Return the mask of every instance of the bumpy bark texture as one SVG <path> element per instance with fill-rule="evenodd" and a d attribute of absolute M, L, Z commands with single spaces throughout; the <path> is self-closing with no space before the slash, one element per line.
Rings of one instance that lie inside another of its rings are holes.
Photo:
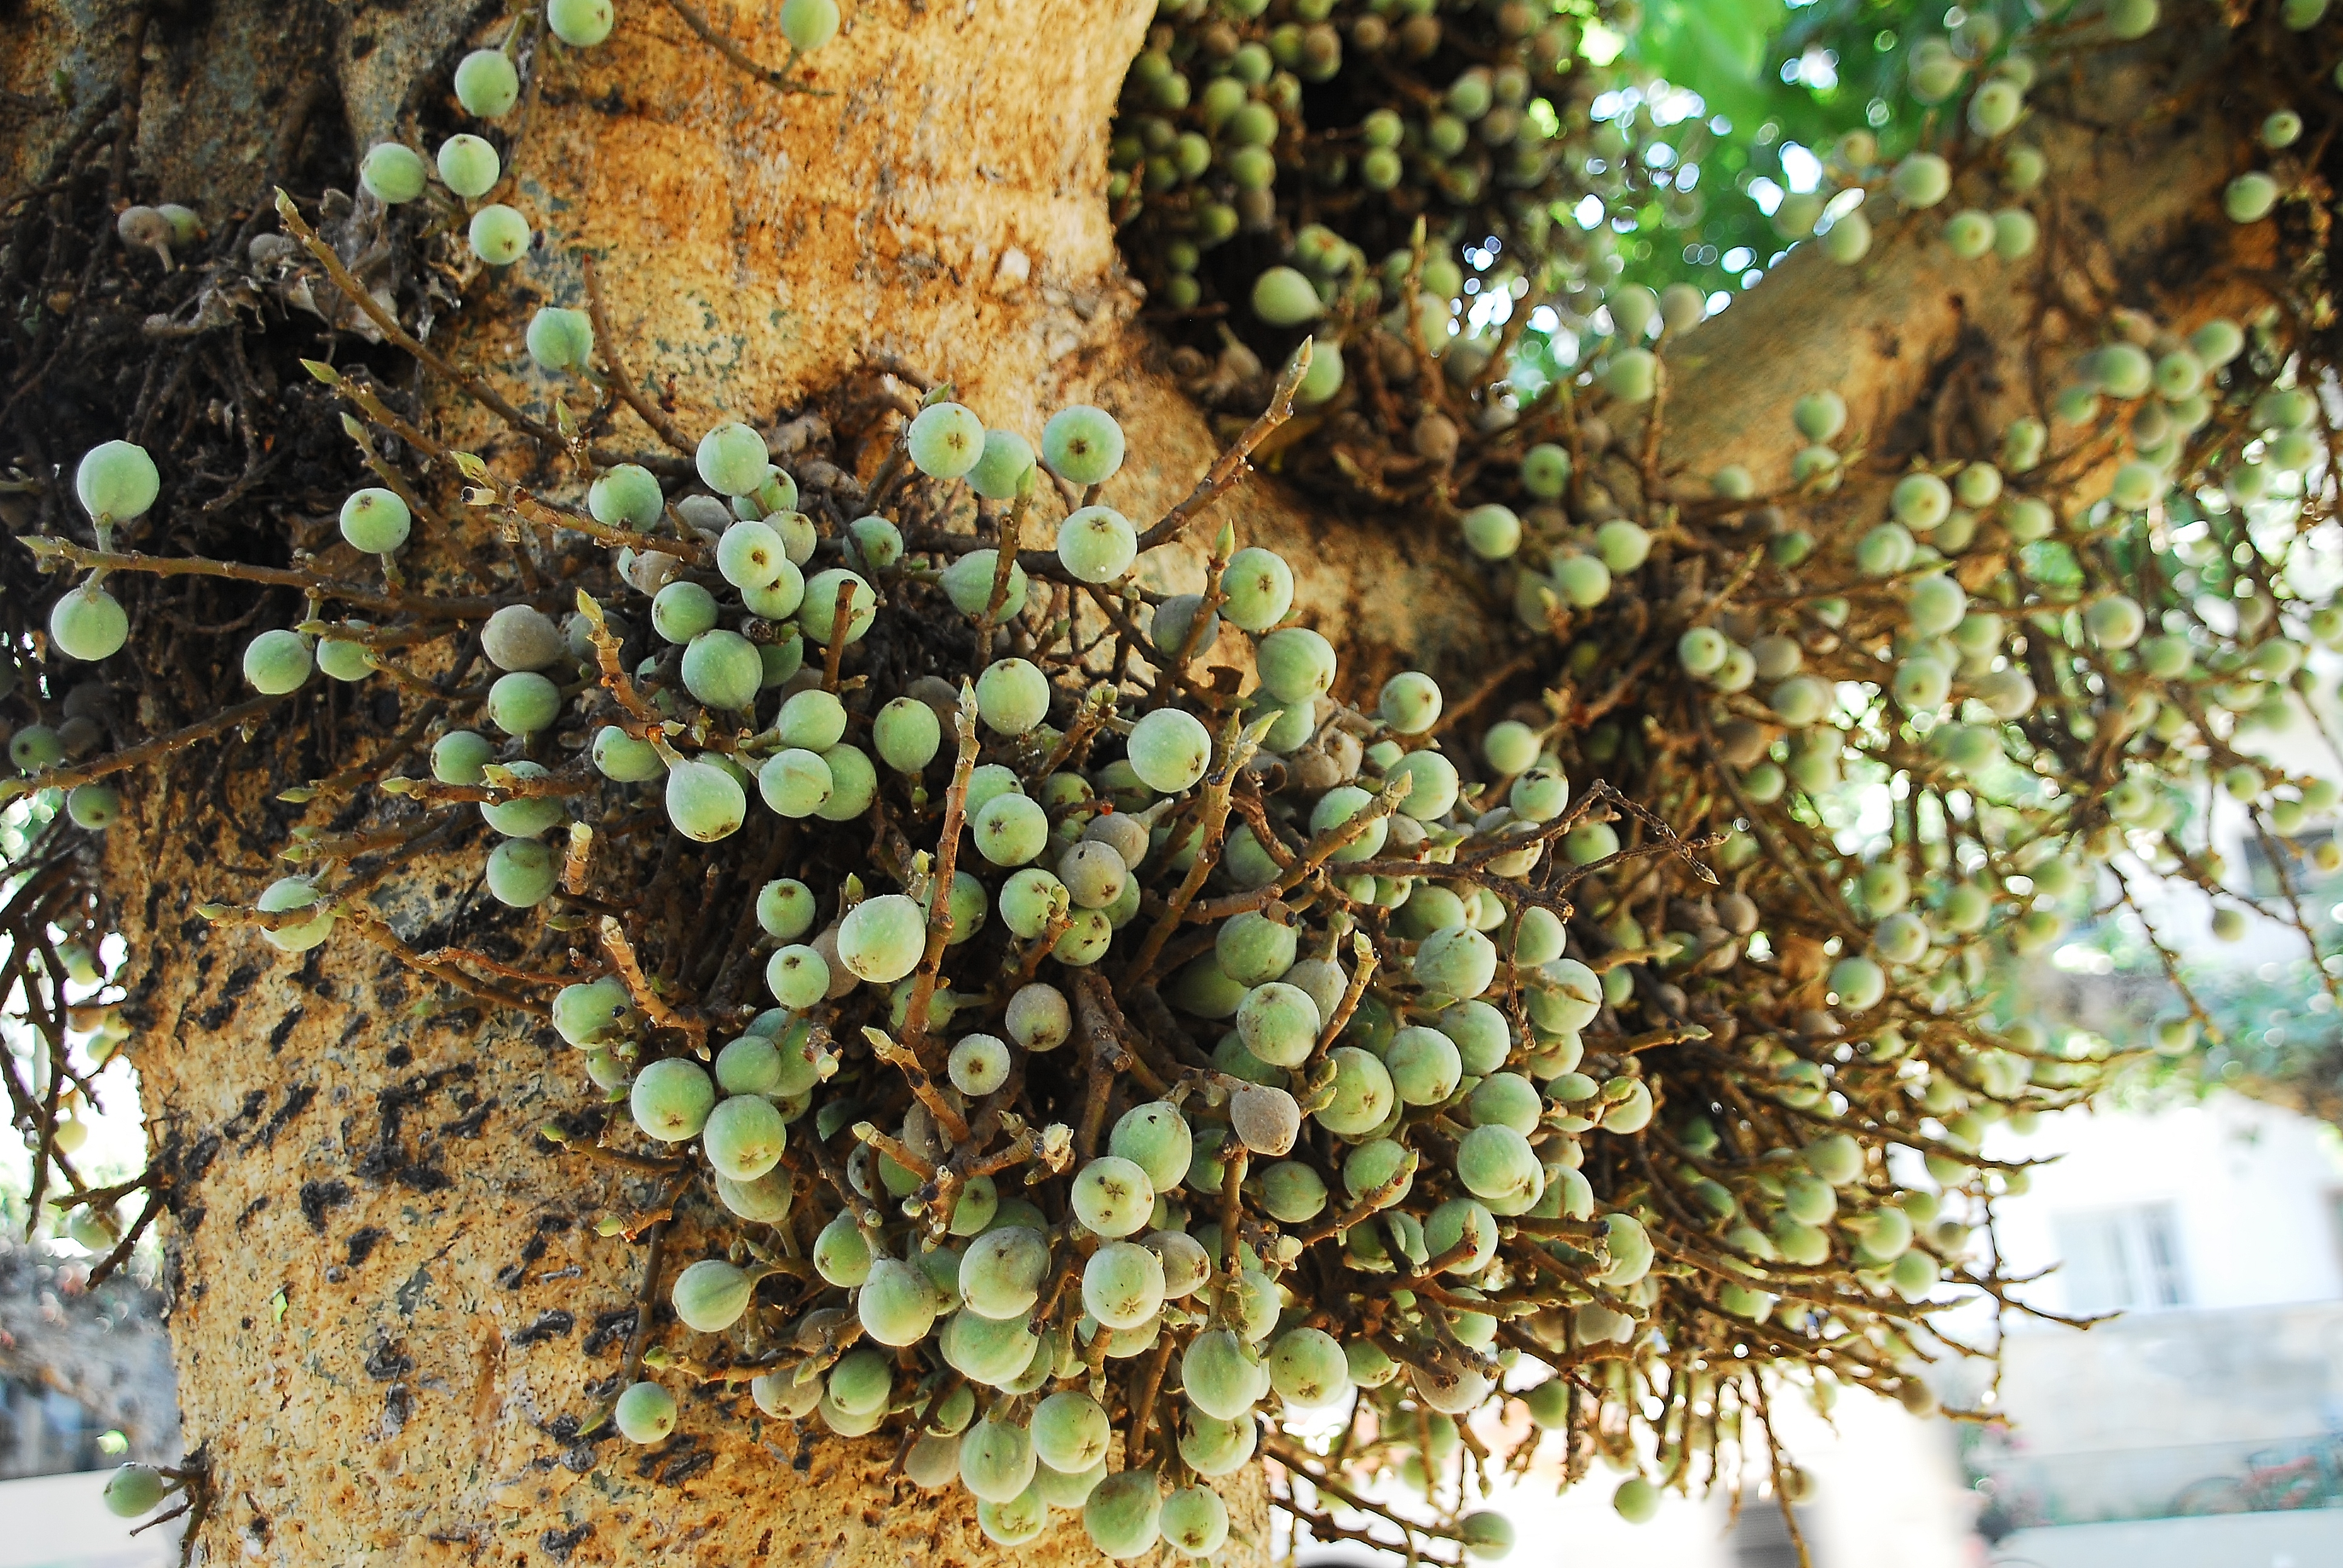
<path fill-rule="evenodd" d="M 315 755 L 230 746 L 146 783 L 107 850 L 135 960 L 131 1016 L 156 1145 L 174 1184 L 171 1286 L 185 1427 L 214 1478 L 197 1553 L 210 1563 L 970 1563 L 993 1560 L 963 1495 L 924 1496 L 889 1473 L 892 1446 L 805 1435 L 760 1417 L 741 1388 L 703 1392 L 669 1442 L 648 1451 L 578 1432 L 633 1330 L 642 1251 L 596 1235 L 595 1220 L 653 1201 L 643 1179 L 551 1150 L 535 1130 L 580 1102 L 573 1060 L 538 1020 L 469 1008 L 416 1015 L 423 991 L 387 954 L 347 932 L 301 962 L 191 915 L 206 897 L 249 897 L 297 816 L 273 791 L 317 774 Z M 546 71 L 515 161 L 548 253 L 511 280 L 473 280 L 458 353 L 510 366 L 537 284 L 574 304 L 580 249 L 596 255 L 622 355 L 691 429 L 722 413 L 766 421 L 873 360 L 948 381 L 995 423 L 1030 428 L 1065 401 L 1098 401 L 1132 431 L 1134 456 L 1106 497 L 1133 517 L 1153 517 L 1192 485 L 1215 448 L 1202 420 L 1161 375 L 1117 263 L 1102 196 L 1108 123 L 1122 71 L 1154 10 L 1149 0 L 867 0 L 804 78 L 820 93 L 782 95 L 728 66 L 658 0 L 624 0 L 614 43 Z M 398 9 L 226 1 L 152 12 L 143 47 L 141 165 L 157 198 L 191 201 L 216 225 L 249 207 L 269 172 L 337 142 L 354 152 L 419 114 L 439 126 L 447 65 L 498 8 L 427 0 Z M 2029 373 L 2000 354 L 2028 333 L 2032 301 L 1995 283 L 1972 290 L 1943 257 L 1905 266 L 1919 238 L 1893 238 L 1856 274 L 1805 256 L 1685 344 L 1669 403 L 1672 461 L 1697 471 L 1744 459 L 1770 477 L 1786 457 L 1786 398 L 1835 385 L 1890 451 L 1930 448 L 1929 407 L 1965 355 L 1986 380 Z M 1312 516 L 1261 478 L 1219 511 L 1302 568 L 1301 608 L 1343 647 L 1349 680 L 1369 690 L 1403 659 L 1473 685 L 1506 616 L 1476 599 L 1433 518 L 1398 528 Z M 2115 164 L 2073 170 L 2080 200 L 2044 266 L 2084 268 L 2144 306 L 2200 244 L 2232 144 L 2217 126 L 2189 121 L 2147 131 Z M 22 9 L 0 37 L 0 76 L 29 95 L 62 68 L 94 95 L 123 74 L 131 13 L 85 0 Z M 472 865 L 385 890 L 384 919 L 404 933 L 451 929 L 481 897 Z M 759 59 L 780 60 L 765 7 L 712 5 L 712 25 Z M 1257 1485 L 1237 1517 L 1238 1558 L 1264 1553 L 1266 1512 Z M 20 181 L 72 116 L 26 127 L 8 177 Z M 1063 1523 L 1025 1559 L 1089 1558 Z M 686 1204 L 673 1242 L 688 1253 L 696 1211 Z M 628 414 L 615 435 L 656 445 Z"/>

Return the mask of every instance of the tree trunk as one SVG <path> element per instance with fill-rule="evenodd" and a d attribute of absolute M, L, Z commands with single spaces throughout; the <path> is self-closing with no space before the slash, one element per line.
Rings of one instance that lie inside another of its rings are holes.
<path fill-rule="evenodd" d="M 655 1208 L 654 1183 L 536 1136 L 575 1101 L 568 1050 L 537 1017 L 473 1005 L 419 1011 L 427 992 L 392 955 L 346 932 L 300 962 L 194 916 L 196 903 L 257 887 L 295 815 L 275 792 L 351 761 L 327 735 L 267 753 L 235 747 L 226 787 L 200 751 L 142 790 L 106 850 L 134 964 L 131 1018 L 158 1163 L 171 1182 L 170 1281 L 184 1427 L 210 1475 L 199 1561 L 941 1563 L 993 1560 L 963 1493 L 921 1494 L 891 1471 L 893 1446 L 806 1433 L 760 1416 L 740 1386 L 704 1389 L 673 1443 L 640 1452 L 578 1426 L 628 1352 L 645 1252 L 598 1236 L 597 1221 Z M 1030 428 L 1067 401 L 1097 401 L 1143 437 L 1107 498 L 1134 518 L 1157 516 L 1191 487 L 1219 444 L 1169 378 L 1117 260 L 1103 194 L 1108 126 L 1122 73 L 1154 13 L 1152 0 L 867 0 L 804 76 L 819 92 L 783 94 L 724 64 L 668 5 L 626 0 L 612 44 L 544 72 L 515 159 L 547 253 L 520 278 L 477 283 L 456 330 L 458 357 L 510 367 L 537 283 L 565 305 L 582 298 L 581 254 L 595 256 L 619 353 L 642 384 L 674 387 L 686 429 L 728 415 L 767 425 L 866 366 L 949 382 L 997 424 Z M 429 108 L 482 5 L 425 0 L 396 9 L 236 1 L 145 13 L 43 0 L 0 43 L 0 80 L 34 97 L 63 69 L 88 103 L 120 78 L 140 26 L 141 190 L 231 225 L 284 170 L 337 147 L 342 160 Z M 2029 292 L 1969 286 L 1942 256 L 1906 267 L 1917 230 L 1854 275 L 1805 254 L 1683 346 L 1667 404 L 1670 465 L 1696 471 L 1745 460 L 1776 481 L 1787 399 L 1817 386 L 1843 388 L 1881 473 L 1941 446 L 1956 367 L 1973 387 L 1975 428 L 1996 429 L 2006 394 L 2036 377 Z M 1254 478 L 1217 513 L 1302 568 L 1300 609 L 1335 638 L 1361 689 L 1405 662 L 1474 682 L 1507 616 L 1470 589 L 1436 521 L 1313 515 L 1270 478 Z M 2222 306 L 2168 263 L 2230 245 L 2213 202 L 2233 156 L 2231 135 L 2210 117 L 2154 126 L 2087 171 L 2077 130 L 2056 165 L 2075 178 L 2042 265 L 2056 286 L 2098 286 L 2141 307 Z M 383 895 L 386 924 L 407 934 L 446 924 L 478 893 L 472 867 L 447 863 Z M 779 63 L 763 7 L 709 6 L 711 26 L 753 57 Z M 70 111 L 26 127 L 6 176 L 15 189 L 73 129 Z M 1236 1523 L 1241 1556 L 1266 1559 L 1267 1504 L 1256 1479 Z M 1060 1523 L 1028 1559 L 1090 1560 L 1078 1527 Z M 662 1234 L 688 1250 L 702 1214 L 692 1199 Z M 626 441 L 657 446 L 627 415 Z"/>

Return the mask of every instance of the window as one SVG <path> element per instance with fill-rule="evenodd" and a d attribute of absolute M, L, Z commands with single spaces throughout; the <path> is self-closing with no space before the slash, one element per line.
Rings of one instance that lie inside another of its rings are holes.
<path fill-rule="evenodd" d="M 2328 836 L 2328 829 L 2290 836 L 2270 835 L 2280 853 L 2275 863 L 2260 834 L 2246 838 L 2239 847 L 2249 890 L 2258 898 L 2277 898 L 2288 884 L 2298 889 L 2318 884 L 2325 879 L 2309 859 L 2314 846 Z M 2287 880 L 2283 885 L 2278 871 L 2282 864 Z"/>
<path fill-rule="evenodd" d="M 2069 1312 L 2088 1313 L 2178 1307 L 2187 1304 L 2188 1292 L 2178 1249 L 2177 1227 L 2170 1205 L 2157 1204 L 2062 1215 L 2053 1221 L 2062 1261 L 2060 1272 Z"/>
<path fill-rule="evenodd" d="M 2334 1242 L 2339 1274 L 2343 1274 L 2343 1190 L 2337 1190 L 2328 1193 L 2328 1206 L 2331 1234 Z"/>
<path fill-rule="evenodd" d="M 1734 1568 L 1798 1568 L 1799 1554 L 1788 1533 L 1778 1499 L 1752 1493 L 1745 1497 L 1729 1540 Z M 1815 1523 L 1807 1505 L 1796 1508 L 1800 1533 L 1805 1539 L 1810 1559 L 1819 1563 Z"/>

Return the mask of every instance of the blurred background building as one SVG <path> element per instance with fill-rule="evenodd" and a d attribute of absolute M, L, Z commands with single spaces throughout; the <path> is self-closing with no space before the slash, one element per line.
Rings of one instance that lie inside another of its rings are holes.
<path fill-rule="evenodd" d="M 2056 1270 L 2016 1293 L 2059 1316 L 2104 1317 L 2085 1330 L 2012 1313 L 2003 1321 L 2005 1362 L 1997 1386 L 1974 1367 L 1943 1368 L 1946 1403 L 1993 1412 L 1991 1421 L 1918 1420 L 1889 1402 L 1849 1392 L 1827 1417 L 1786 1399 L 1775 1407 L 1782 1441 L 1815 1483 L 1797 1519 L 1815 1568 L 2329 1568 L 2343 1563 L 2343 1136 L 2327 1122 L 2217 1091 L 2200 1101 L 2139 1110 L 2103 1108 L 2048 1119 L 2024 1138 L 2002 1132 L 1985 1150 L 1996 1159 L 2058 1159 L 2034 1171 L 2028 1191 L 1995 1206 L 2006 1272 Z M 1515 1522 L 1521 1568 L 1634 1563 L 1636 1568 L 1792 1568 L 1797 1560 L 1777 1503 L 1754 1487 L 1736 1517 L 1725 1501 L 1669 1498 L 1651 1524 L 1628 1525 L 1609 1507 L 1614 1478 L 1598 1468 L 1583 1486 L 1555 1497 L 1550 1470 L 1493 1501 Z M 1974 1342 L 1990 1342 L 1993 1317 L 1971 1310 L 1946 1325 Z M 1304 1550 L 1303 1563 L 1364 1563 L 1358 1547 Z"/>
<path fill-rule="evenodd" d="M 1979 1529 L 1997 1540 L 2000 1559 L 2055 1568 L 2120 1563 L 2130 1568 L 2202 1563 L 2279 1568 L 2343 1563 L 2343 1142 L 2328 1124 L 2218 1091 L 2198 1105 L 2061 1118 L 2027 1138 L 2001 1138 L 1987 1151 L 2009 1159 L 2064 1154 L 2036 1173 L 2026 1198 L 2007 1203 L 1999 1231 L 2009 1268 L 2018 1272 L 2064 1263 L 2031 1292 L 2038 1302 L 2074 1316 L 2120 1313 L 2083 1332 L 2024 1319 L 2011 1323 L 1997 1403 L 2008 1422 L 1960 1432 L 1960 1458 L 1982 1501 Z"/>
<path fill-rule="evenodd" d="M 160 1568 L 177 1560 L 176 1541 L 168 1526 L 133 1538 L 131 1523 L 112 1518 L 99 1498 L 107 1470 L 129 1458 L 170 1461 L 180 1453 L 175 1392 L 160 1292 L 125 1275 L 93 1291 L 85 1287 L 88 1261 L 56 1245 L 21 1245 L 14 1223 L 0 1237 L 0 1568 Z"/>

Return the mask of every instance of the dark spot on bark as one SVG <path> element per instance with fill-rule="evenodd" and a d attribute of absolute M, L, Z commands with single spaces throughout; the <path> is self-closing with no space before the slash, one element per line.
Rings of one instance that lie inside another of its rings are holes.
<path fill-rule="evenodd" d="M 698 1440 L 689 1432 L 677 1432 L 661 1447 L 642 1453 L 634 1467 L 638 1475 L 668 1484 L 684 1479 L 712 1462 L 713 1455 L 699 1447 Z"/>
<path fill-rule="evenodd" d="M 422 1105 L 448 1083 L 474 1077 L 476 1069 L 466 1062 L 422 1074 L 377 1092 L 377 1101 L 380 1120 L 375 1140 L 355 1166 L 358 1174 L 370 1181 L 390 1179 L 418 1191 L 437 1191 L 453 1185 L 452 1179 L 434 1163 L 429 1141 L 410 1156 L 401 1139 L 405 1113 Z M 355 1142 L 345 1131 L 345 1143 Z"/>
<path fill-rule="evenodd" d="M 203 1178 L 225 1141 L 219 1133 L 207 1132 L 182 1150 L 176 1136 L 166 1141 L 160 1163 L 173 1177 L 168 1188 L 175 1204 L 184 1201 L 184 1195 Z"/>
<path fill-rule="evenodd" d="M 228 1002 L 239 1001 L 259 977 L 261 970 L 259 965 L 248 963 L 236 966 L 220 990 L 219 1000 Z"/>
<path fill-rule="evenodd" d="M 568 1443 L 576 1439 L 582 1423 L 574 1413 L 563 1412 L 539 1424 L 539 1429 L 557 1440 Z"/>
<path fill-rule="evenodd" d="M 363 1264 L 378 1243 L 387 1238 L 387 1232 L 371 1226 L 361 1228 L 350 1234 L 347 1241 L 347 1259 L 348 1266 L 354 1268 Z"/>
<path fill-rule="evenodd" d="M 590 1142 L 597 1139 L 608 1118 L 607 1111 L 598 1106 L 584 1109 L 560 1111 L 548 1119 L 551 1126 L 570 1141 Z M 547 1141 L 540 1132 L 532 1140 L 536 1151 L 548 1155 L 560 1152 L 560 1146 Z"/>
<path fill-rule="evenodd" d="M 402 1342 L 382 1334 L 364 1363 L 364 1369 L 375 1381 L 391 1381 L 401 1377 L 414 1370 L 416 1363 L 412 1357 L 405 1353 Z"/>
<path fill-rule="evenodd" d="M 510 1343 L 516 1346 L 534 1345 L 569 1332 L 575 1328 L 575 1315 L 566 1310 L 555 1309 L 542 1313 L 532 1324 L 510 1336 Z"/>
<path fill-rule="evenodd" d="M 442 1124 L 437 1131 L 443 1135 L 471 1139 L 478 1136 L 488 1115 L 498 1105 L 498 1101 L 493 1097 L 483 1101 L 464 1115 Z"/>
<path fill-rule="evenodd" d="M 452 1178 L 436 1167 L 424 1162 L 414 1162 L 397 1166 L 391 1172 L 401 1184 L 419 1192 L 430 1192 L 443 1191 L 453 1185 Z"/>
<path fill-rule="evenodd" d="M 267 1207 L 270 1201 L 268 1195 L 265 1194 L 249 1202 L 239 1214 L 236 1222 L 236 1227 L 239 1231 L 246 1228 L 250 1220 Z"/>
<path fill-rule="evenodd" d="M 238 1111 L 223 1122 L 220 1131 L 223 1135 L 242 1139 L 256 1123 L 261 1111 L 266 1101 L 266 1092 L 261 1089 L 246 1091 Z"/>
<path fill-rule="evenodd" d="M 350 58 L 354 60 L 363 59 L 374 51 L 377 41 L 375 35 L 369 33 L 355 35 L 350 41 Z"/>
<path fill-rule="evenodd" d="M 418 1267 L 399 1288 L 395 1297 L 402 1316 L 411 1317 L 429 1283 L 428 1264 Z"/>
<path fill-rule="evenodd" d="M 557 1562 L 566 1562 L 577 1547 L 592 1533 L 591 1523 L 579 1524 L 565 1531 L 547 1530 L 541 1537 L 541 1546 Z"/>
<path fill-rule="evenodd" d="M 304 1015 L 306 1010 L 297 1005 L 282 1018 L 272 1029 L 267 1038 L 267 1043 L 272 1054 L 278 1052 Z"/>
<path fill-rule="evenodd" d="M 551 1215 L 540 1218 L 535 1232 L 525 1247 L 520 1261 L 500 1271 L 497 1278 L 506 1289 L 516 1289 L 524 1282 L 528 1266 L 543 1257 L 548 1246 L 545 1239 L 548 1233 L 558 1233 L 570 1228 L 567 1216 Z"/>
<path fill-rule="evenodd" d="M 314 1231 L 322 1233 L 325 1228 L 325 1216 L 329 1209 L 350 1201 L 354 1191 L 339 1179 L 322 1182 L 314 1181 L 304 1183 L 300 1189 L 299 1201 L 302 1211 Z"/>
<path fill-rule="evenodd" d="M 695 1475 L 712 1468 L 716 1459 L 711 1450 L 699 1449 L 693 1452 L 679 1455 L 664 1463 L 658 1469 L 656 1479 L 663 1484 L 679 1485 Z"/>
<path fill-rule="evenodd" d="M 637 1311 L 632 1305 L 624 1308 L 610 1310 L 597 1314 L 590 1331 L 580 1346 L 586 1355 L 596 1355 L 615 1345 L 621 1344 L 636 1325 Z"/>
<path fill-rule="evenodd" d="M 411 1065 L 413 1059 L 412 1050 L 403 1043 L 392 1047 L 386 1054 L 386 1065 L 395 1069 L 402 1069 Z"/>
<path fill-rule="evenodd" d="M 385 1392 L 382 1421 L 386 1437 L 396 1437 L 403 1428 L 411 1408 L 411 1393 L 405 1383 L 395 1383 Z"/>
<path fill-rule="evenodd" d="M 317 1098 L 317 1091 L 314 1085 L 304 1084 L 288 1091 L 284 1103 L 269 1119 L 258 1134 L 258 1140 L 265 1147 L 273 1145 L 274 1139 L 290 1121 L 297 1117 Z"/>

